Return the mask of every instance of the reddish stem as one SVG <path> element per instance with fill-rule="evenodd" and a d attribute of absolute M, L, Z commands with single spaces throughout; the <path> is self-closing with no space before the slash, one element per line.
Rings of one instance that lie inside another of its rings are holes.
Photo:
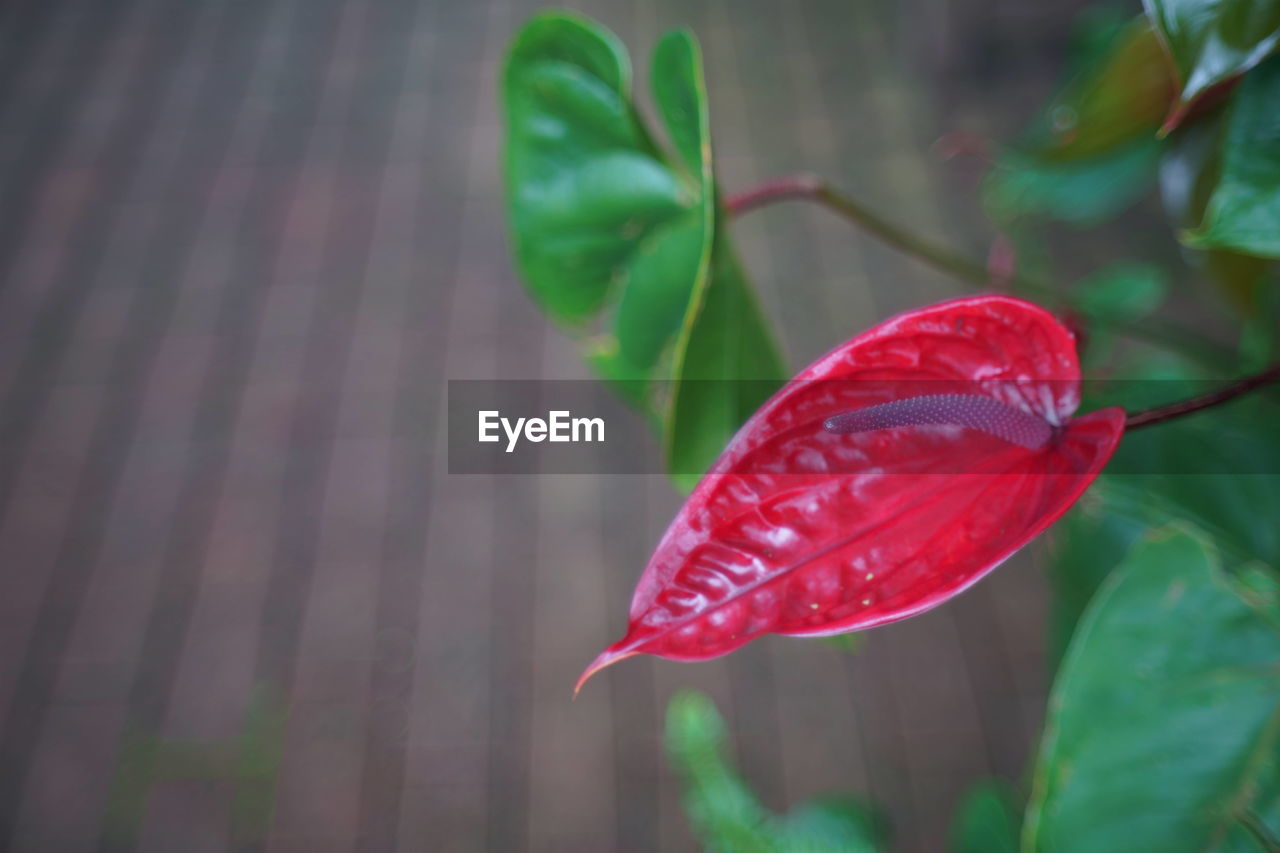
<path fill-rule="evenodd" d="M 724 207 L 731 216 L 736 216 L 777 201 L 802 198 L 813 199 L 817 197 L 824 185 L 823 181 L 815 176 L 806 174 L 798 174 L 791 176 L 784 176 L 770 180 L 750 189 L 731 195 L 724 200 Z"/>
<path fill-rule="evenodd" d="M 986 266 L 917 235 L 911 231 L 882 217 L 834 188 L 817 176 L 806 173 L 772 179 L 754 188 L 726 197 L 723 202 L 724 212 L 732 218 L 779 201 L 802 200 L 818 203 L 830 209 L 887 244 L 951 276 L 984 289 L 992 289 L 995 284 Z M 1215 344 L 1200 337 L 1189 330 L 1148 318 L 1139 324 L 1115 324 L 1110 327 L 1139 339 L 1192 354 L 1208 365 L 1217 366 L 1226 360 L 1228 354 Z M 1062 295 L 1047 283 L 1026 278 L 1015 269 L 999 284 L 1025 294 L 1034 294 L 1049 300 L 1062 301 Z"/>
<path fill-rule="evenodd" d="M 1138 412 L 1128 414 L 1126 422 L 1126 431 L 1164 422 L 1219 405 L 1271 383 L 1280 381 L 1280 362 L 1255 375 L 1241 379 L 1212 392 L 1182 401 Z"/>

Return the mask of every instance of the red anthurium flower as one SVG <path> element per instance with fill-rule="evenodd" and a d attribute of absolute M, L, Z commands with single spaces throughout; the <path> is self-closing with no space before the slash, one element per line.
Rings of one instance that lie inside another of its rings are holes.
<path fill-rule="evenodd" d="M 902 619 L 935 607 L 966 589 L 1048 527 L 1078 499 L 1111 456 L 1124 430 L 1125 412 L 1115 407 L 1073 418 L 1079 402 L 1079 367 L 1072 333 L 1047 311 L 1020 299 L 993 295 L 954 300 L 898 316 L 840 346 L 797 375 L 745 424 L 679 512 L 656 549 L 634 592 L 627 635 L 607 649 L 586 669 L 577 686 L 601 668 L 640 652 L 688 662 L 722 656 L 766 632 L 807 637 L 849 632 Z"/>

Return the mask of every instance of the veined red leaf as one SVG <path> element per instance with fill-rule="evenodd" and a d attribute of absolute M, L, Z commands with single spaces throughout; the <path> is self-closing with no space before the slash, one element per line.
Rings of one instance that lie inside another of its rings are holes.
<path fill-rule="evenodd" d="M 602 667 L 640 652 L 688 662 L 720 656 L 765 633 L 817 636 L 855 631 L 902 619 L 937 606 L 969 587 L 1050 525 L 1080 496 L 1111 456 L 1124 430 L 1124 411 L 1115 407 L 1073 418 L 1079 402 L 1079 366 L 1072 333 L 1046 310 L 1019 299 L 989 295 L 954 300 L 898 316 L 846 342 L 801 372 L 747 421 L 671 523 L 639 581 L 632 601 L 628 633 L 587 667 L 577 687 Z"/>

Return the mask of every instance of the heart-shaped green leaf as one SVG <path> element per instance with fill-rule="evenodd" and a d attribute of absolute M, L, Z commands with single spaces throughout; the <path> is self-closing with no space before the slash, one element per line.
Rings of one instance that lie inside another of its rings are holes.
<path fill-rule="evenodd" d="M 1144 7 L 1163 38 L 1179 74 L 1180 97 L 1164 126 L 1170 129 L 1177 125 L 1195 99 L 1211 88 L 1253 68 L 1280 45 L 1280 3 L 1255 0 L 1144 0 Z"/>
<path fill-rule="evenodd" d="M 1257 256 L 1273 258 L 1280 257 L 1280 56 L 1262 64 L 1244 78 L 1234 96 L 1226 116 L 1222 146 L 1220 176 L 1210 195 L 1204 220 L 1198 229 L 1184 235 L 1185 242 L 1192 247 L 1231 249 Z"/>
<path fill-rule="evenodd" d="M 1024 833 L 1024 851 L 1103 853 L 1262 850 L 1257 838 L 1280 834 L 1280 601 L 1280 587 L 1273 569 L 1256 564 L 1237 572 L 1225 571 L 1210 543 L 1197 532 L 1164 529 L 1141 541 L 1104 585 L 1082 619 L 1055 683 Z"/>
<path fill-rule="evenodd" d="M 521 275 L 536 300 L 556 321 L 580 325 L 620 298 L 614 322 L 622 364 L 647 372 L 679 327 L 709 249 L 708 198 L 704 177 L 670 163 L 641 124 L 631 99 L 629 62 L 623 47 L 604 29 L 571 14 L 555 13 L 535 17 L 519 32 L 508 57 L 505 76 L 505 102 L 507 119 L 506 174 L 512 231 Z M 668 127 L 674 137 L 699 131 Z"/>
<path fill-rule="evenodd" d="M 597 326 L 584 351 L 588 363 L 608 383 L 664 431 L 670 471 L 687 487 L 713 461 L 735 430 L 786 374 L 724 231 L 719 230 L 705 85 L 697 42 L 684 30 L 666 34 L 654 50 L 651 85 L 654 102 L 675 154 L 662 151 L 640 121 L 630 93 L 628 55 L 609 32 L 586 19 L 564 12 L 536 16 L 517 35 L 505 69 L 505 103 L 507 120 L 506 173 L 511 226 L 519 272 L 537 303 L 558 322 L 581 329 Z M 653 379 L 711 380 L 690 385 L 677 381 L 664 396 Z"/>

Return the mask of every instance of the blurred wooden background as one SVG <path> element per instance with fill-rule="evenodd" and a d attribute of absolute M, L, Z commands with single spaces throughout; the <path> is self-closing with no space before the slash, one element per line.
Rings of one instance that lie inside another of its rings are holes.
<path fill-rule="evenodd" d="M 633 659 L 596 678 L 574 703 L 569 690 L 582 665 L 623 630 L 632 584 L 679 500 L 662 479 L 638 477 L 449 477 L 443 426 L 446 379 L 586 377 L 573 348 L 533 309 L 511 272 L 504 240 L 496 83 L 508 36 L 536 6 L 524 0 L 9 0 L 0 12 L 0 847 L 16 851 L 693 851 L 660 745 L 666 697 L 685 685 L 709 691 L 729 719 L 742 769 L 774 809 L 840 788 L 872 795 L 893 817 L 896 851 L 939 851 L 956 798 L 978 776 L 1020 777 L 1044 703 L 1043 580 L 1024 554 L 957 601 L 924 617 L 872 632 L 857 655 L 817 642 L 767 639 L 719 661 L 692 666 Z M 1052 86 L 1073 9 L 994 0 L 881 3 L 838 0 L 594 0 L 575 4 L 621 34 L 646 80 L 649 48 L 666 27 L 691 25 L 706 53 L 720 176 L 730 190 L 786 170 L 815 170 L 895 218 L 981 256 L 991 236 L 976 211 L 974 162 L 942 163 L 930 144 L 957 127 L 1007 137 Z M 888 314 L 958 292 L 957 287 L 815 210 L 794 206 L 752 214 L 733 230 L 794 368 Z"/>

